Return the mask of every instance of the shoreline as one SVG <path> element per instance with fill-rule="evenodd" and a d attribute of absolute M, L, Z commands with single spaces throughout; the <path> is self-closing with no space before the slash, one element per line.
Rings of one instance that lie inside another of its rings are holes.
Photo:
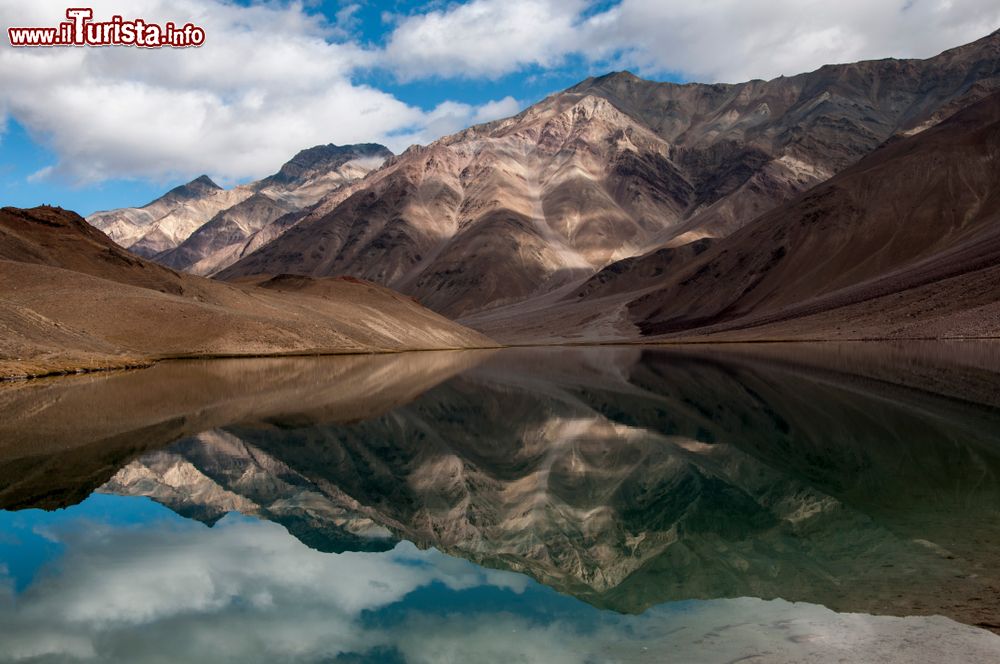
<path fill-rule="evenodd" d="M 499 345 L 497 346 L 476 346 L 398 349 L 344 350 L 295 351 L 266 353 L 203 353 L 168 355 L 140 360 L 132 360 L 126 363 L 95 366 L 74 366 L 66 368 L 58 368 L 32 373 L 10 374 L 0 372 L 0 384 L 91 374 L 146 369 L 166 361 L 191 360 L 267 359 L 375 355 L 386 355 L 416 352 L 456 351 L 475 350 L 495 350 L 508 347 Z"/>
<path fill-rule="evenodd" d="M 1000 336 L 962 337 L 871 337 L 804 339 L 800 338 L 736 340 L 715 340 L 694 338 L 663 340 L 573 341 L 498 344 L 494 346 L 475 346 L 428 348 L 356 350 L 317 350 L 262 353 L 200 353 L 168 355 L 143 359 L 131 359 L 127 362 L 89 365 L 69 362 L 66 366 L 21 373 L 7 373 L 0 369 L 0 385 L 35 380 L 92 374 L 145 369 L 165 361 L 192 360 L 264 359 L 398 354 L 420 352 L 479 350 L 498 350 L 510 348 L 554 348 L 659 346 L 664 347 L 699 346 L 770 345 L 801 344 L 941 342 L 1000 342 Z"/>

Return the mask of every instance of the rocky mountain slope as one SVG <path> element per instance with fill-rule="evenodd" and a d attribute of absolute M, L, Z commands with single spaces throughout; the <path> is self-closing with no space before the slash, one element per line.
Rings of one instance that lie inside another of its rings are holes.
<path fill-rule="evenodd" d="M 139 208 L 127 208 L 97 212 L 88 217 L 88 221 L 120 245 L 139 255 L 150 256 L 176 245 L 221 210 L 234 205 L 252 193 L 244 189 L 224 190 L 204 174 L 188 183 L 174 188 L 161 197 Z"/>
<path fill-rule="evenodd" d="M 364 180 L 321 201 L 289 231 L 218 274 L 223 278 L 286 272 L 311 275 L 354 275 L 388 285 L 449 316 L 467 317 L 502 305 L 571 292 L 609 263 L 657 249 L 673 249 L 694 241 L 724 237 L 850 165 L 890 139 L 919 132 L 1000 87 L 1000 32 L 926 60 L 885 60 L 826 66 L 808 74 L 733 85 L 653 83 L 622 72 L 590 80 L 545 100 L 512 118 L 474 127 L 424 147 L 413 147 Z"/>
<path fill-rule="evenodd" d="M 496 310 L 468 321 L 479 329 L 497 329 L 506 340 L 551 338 L 554 330 L 572 330 L 569 336 L 586 340 L 658 335 L 720 339 L 996 337 L 1000 334 L 1000 188 L 1000 95 L 995 94 L 955 114 L 931 129 L 884 146 L 858 163 L 794 200 L 758 218 L 728 238 L 660 250 L 610 265 L 571 293 L 527 306 Z"/>
<path fill-rule="evenodd" d="M 4 342 L 0 349 L 0 376 L 18 376 L 145 363 L 164 357 L 333 352 L 368 352 L 490 345 L 491 341 L 426 309 L 407 298 L 376 285 L 354 279 L 317 279 L 280 275 L 235 286 L 176 272 L 128 253 L 76 214 L 56 208 L 43 207 L 26 210 L 7 208 L 0 209 L 0 328 Z"/>
<path fill-rule="evenodd" d="M 118 244 L 141 256 L 153 258 L 166 265 L 196 274 L 207 275 L 237 260 L 250 247 L 257 247 L 251 240 L 281 216 L 307 208 L 332 191 L 359 179 L 382 164 L 392 153 L 382 145 L 368 144 L 337 146 L 332 144 L 303 150 L 269 177 L 228 190 L 221 188 L 204 175 L 171 191 L 143 207 L 119 209 L 90 215 L 88 221 L 105 232 Z M 274 237 L 272 228 L 265 236 Z"/>
<path fill-rule="evenodd" d="M 1000 335 L 1000 293 L 997 289 L 1000 238 L 1000 94 L 993 94 L 918 134 L 893 140 L 826 182 L 763 215 L 724 239 L 704 239 L 613 263 L 574 289 L 528 303 L 494 310 L 465 320 L 478 329 L 496 329 L 504 340 L 569 338 L 603 340 L 661 335 L 726 339 L 938 337 L 979 337 Z"/>

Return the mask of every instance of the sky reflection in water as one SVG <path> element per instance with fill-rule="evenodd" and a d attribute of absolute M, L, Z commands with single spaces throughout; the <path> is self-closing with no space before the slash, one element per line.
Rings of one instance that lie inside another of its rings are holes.
<path fill-rule="evenodd" d="M 637 617 L 600 611 L 545 587 L 520 574 L 491 570 L 404 542 L 387 552 L 330 554 L 308 549 L 278 525 L 230 514 L 211 528 L 182 518 L 144 498 L 95 495 L 78 506 L 54 514 L 35 510 L 2 514 L 3 556 L 10 564 L 0 605 L 0 661 L 57 661 L 68 658 L 114 661 L 487 661 L 689 661 L 722 662 L 757 653 L 770 661 L 836 661 L 843 656 L 889 657 L 888 661 L 943 661 L 962 652 L 968 657 L 1000 656 L 1000 638 L 941 618 L 895 618 L 835 613 L 817 605 L 748 599 L 676 602 L 656 607 Z"/>

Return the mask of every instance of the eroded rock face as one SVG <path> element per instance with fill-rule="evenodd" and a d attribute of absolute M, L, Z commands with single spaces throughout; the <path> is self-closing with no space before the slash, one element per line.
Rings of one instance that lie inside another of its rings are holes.
<path fill-rule="evenodd" d="M 928 60 L 887 60 L 830 66 L 798 76 L 730 85 L 653 83 L 624 72 L 588 80 L 505 120 L 474 127 L 424 147 L 413 147 L 364 180 L 322 200 L 288 232 L 221 273 L 223 279 L 262 273 L 349 274 L 377 281 L 414 296 L 445 315 L 463 317 L 511 303 L 530 301 L 565 287 L 571 293 L 581 282 L 613 261 L 706 238 L 726 237 L 756 217 L 844 169 L 891 138 L 920 131 L 1000 87 L 1000 35 L 996 34 Z"/>
<path fill-rule="evenodd" d="M 121 246 L 148 258 L 176 246 L 219 211 L 236 204 L 253 193 L 243 189 L 223 190 L 205 174 L 188 183 L 177 187 L 161 197 L 140 208 L 126 208 L 94 213 L 87 220 Z"/>
<path fill-rule="evenodd" d="M 117 243 L 133 252 L 174 268 L 201 275 L 209 275 L 227 266 L 258 246 L 254 238 L 260 233 L 273 240 L 276 231 L 288 229 L 288 220 L 274 224 L 279 218 L 307 208 L 326 195 L 361 178 L 381 165 L 392 153 L 384 146 L 373 144 L 338 146 L 332 144 L 303 150 L 288 162 L 275 174 L 261 180 L 225 190 L 204 175 L 185 185 L 180 186 L 141 208 L 126 208 L 91 214 L 88 221 L 107 234 Z"/>

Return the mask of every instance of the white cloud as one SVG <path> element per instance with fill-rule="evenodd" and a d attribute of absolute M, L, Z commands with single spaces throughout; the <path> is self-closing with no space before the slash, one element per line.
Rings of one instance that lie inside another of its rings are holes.
<path fill-rule="evenodd" d="M 46 166 L 28 175 L 27 182 L 32 183 L 40 182 L 48 179 L 51 175 L 54 167 L 50 165 L 51 166 Z"/>
<path fill-rule="evenodd" d="M 120 2 L 94 0 L 95 19 L 105 19 L 117 12 L 158 22 L 190 20 L 206 29 L 207 43 L 200 49 L 74 48 L 40 49 L 0 48 L 0 106 L 56 151 L 60 162 L 36 174 L 35 179 L 56 176 L 85 184 L 119 176 L 162 180 L 205 172 L 226 181 L 267 175 L 302 148 L 323 143 L 383 142 L 398 152 L 414 138 L 436 138 L 427 126 L 453 131 L 468 125 L 489 109 L 456 104 L 446 123 L 436 111 L 426 112 L 373 87 L 351 83 L 351 74 L 372 64 L 377 54 L 351 42 L 335 40 L 350 25 L 352 10 L 346 7 L 335 26 L 295 4 L 270 3 L 246 8 L 220 0 L 138 0 L 123 10 Z M 0 25 L 49 26 L 63 20 L 66 3 L 56 0 L 22 0 L 0 6 Z"/>
<path fill-rule="evenodd" d="M 548 67 L 558 65 L 567 54 L 583 47 L 578 41 L 577 16 L 587 5 L 581 0 L 473 0 L 468 3 L 399 19 L 386 45 L 383 62 L 402 80 L 430 77 L 496 77 L 529 65 Z"/>
<path fill-rule="evenodd" d="M 164 651 L 183 661 L 221 658 L 239 661 L 272 661 L 307 654 L 313 657 L 354 650 L 364 651 L 387 640 L 380 630 L 366 630 L 359 620 L 363 612 L 394 604 L 414 590 L 435 582 L 455 591 L 485 585 L 522 593 L 528 579 L 511 573 L 481 569 L 469 563 L 402 543 L 390 552 L 327 554 L 311 550 L 273 523 L 228 517 L 210 530 L 199 524 L 158 523 L 151 527 L 131 528 L 84 522 L 51 527 L 53 537 L 67 546 L 67 553 L 16 599 L 9 580 L 0 578 L 0 661 L 16 661 L 45 655 L 90 658 L 101 661 L 158 661 Z"/>
<path fill-rule="evenodd" d="M 535 65 L 550 67 L 575 54 L 600 68 L 626 67 L 650 74 L 673 72 L 692 80 L 733 82 L 806 72 L 824 64 L 885 57 L 925 57 L 978 38 L 1000 27 L 1000 6 L 993 0 L 793 0 L 624 0 L 600 11 L 585 11 L 591 3 L 551 0 L 474 0 L 470 3 L 400 19 L 388 42 L 383 61 L 403 80 L 428 77 L 496 77 Z"/>
<path fill-rule="evenodd" d="M 748 2 L 744 0 L 712 0 L 705 2 L 659 2 L 651 0 L 624 0 L 621 4 L 588 24 L 589 34 L 605 50 L 624 51 L 619 60 L 643 70 L 680 72 L 692 80 L 737 82 L 754 78 L 769 78 L 812 70 L 826 64 L 889 57 L 930 57 L 945 49 L 975 40 L 1000 27 L 1000 6 L 993 0 L 817 0 L 774 0 Z"/>
<path fill-rule="evenodd" d="M 474 112 L 472 116 L 474 123 L 482 123 L 511 116 L 517 114 L 521 109 L 521 104 L 510 95 L 500 100 L 485 103 L 477 108 L 472 109 Z"/>

